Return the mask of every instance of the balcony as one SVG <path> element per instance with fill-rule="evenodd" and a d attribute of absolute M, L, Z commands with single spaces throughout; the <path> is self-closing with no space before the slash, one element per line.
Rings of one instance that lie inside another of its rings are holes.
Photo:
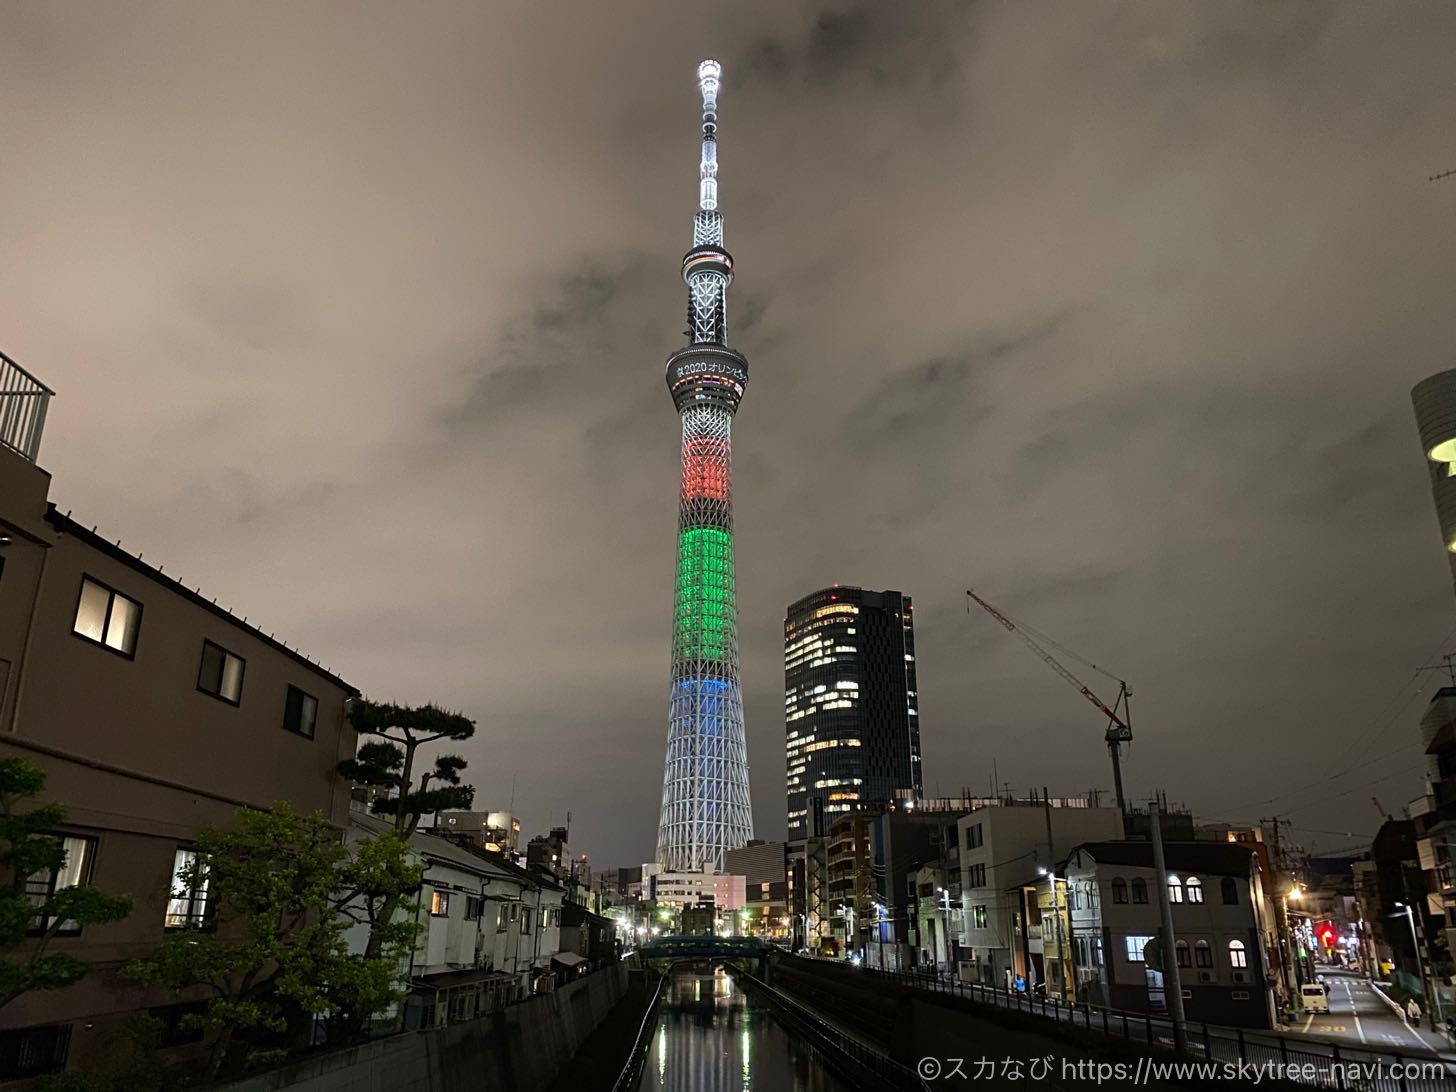
<path fill-rule="evenodd" d="M 0 446 L 15 452 L 32 463 L 36 461 L 44 425 L 48 400 L 55 393 L 30 374 L 15 361 L 0 352 Z"/>

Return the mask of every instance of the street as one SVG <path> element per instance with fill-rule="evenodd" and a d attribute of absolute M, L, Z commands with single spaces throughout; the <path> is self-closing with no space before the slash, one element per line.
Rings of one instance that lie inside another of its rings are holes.
<path fill-rule="evenodd" d="M 1291 1032 L 1331 1041 L 1352 1043 L 1375 1049 L 1394 1049 L 1412 1053 L 1427 1052 L 1452 1053 L 1452 1048 L 1443 1035 L 1429 1027 L 1429 1019 L 1425 1016 L 1419 1029 L 1412 1028 L 1395 1013 L 1363 976 L 1355 973 L 1326 968 L 1319 973 L 1329 986 L 1330 1014 L 1309 1014 L 1292 1024 Z"/>

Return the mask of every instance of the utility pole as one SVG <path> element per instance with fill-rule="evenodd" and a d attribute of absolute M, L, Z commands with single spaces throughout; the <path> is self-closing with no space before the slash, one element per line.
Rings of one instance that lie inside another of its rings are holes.
<path fill-rule="evenodd" d="M 1159 801 L 1154 800 L 1149 803 L 1151 835 L 1163 937 L 1161 944 L 1166 1004 L 1173 1024 L 1175 1050 L 1185 1054 L 1188 1049 L 1187 1031 L 1184 1012 L 1180 973 L 1176 957 L 1176 944 L 1161 830 Z"/>
<path fill-rule="evenodd" d="M 1289 927 L 1288 904 L 1288 892 L 1282 894 L 1276 889 L 1284 884 L 1286 872 L 1280 847 L 1279 816 L 1268 819 L 1259 819 L 1261 826 L 1266 823 L 1272 826 L 1274 890 L 1270 892 L 1273 897 L 1277 941 L 1280 951 L 1280 971 L 1285 998 L 1285 1010 L 1293 1009 L 1294 1004 L 1294 984 L 1297 978 L 1292 948 L 1292 935 Z"/>

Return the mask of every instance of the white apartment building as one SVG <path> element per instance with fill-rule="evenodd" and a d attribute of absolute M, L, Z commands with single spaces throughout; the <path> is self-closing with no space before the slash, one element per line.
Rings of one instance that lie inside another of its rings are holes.
<path fill-rule="evenodd" d="M 1004 986 L 1015 970 L 1014 955 L 1020 888 L 1038 882 L 1040 868 L 1050 869 L 1079 842 L 1115 839 L 1122 837 L 1122 818 L 1116 807 L 1090 807 L 1084 798 L 1025 799 L 986 800 L 958 820 L 962 954 L 959 972 L 964 980 Z"/>

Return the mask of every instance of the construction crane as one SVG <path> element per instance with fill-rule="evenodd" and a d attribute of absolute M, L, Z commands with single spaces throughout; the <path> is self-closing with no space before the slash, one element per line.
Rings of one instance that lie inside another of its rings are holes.
<path fill-rule="evenodd" d="M 1035 639 L 1005 615 L 968 588 L 967 595 L 1011 633 L 1019 638 L 1040 657 L 1059 675 L 1109 718 L 1105 738 L 1112 764 L 1117 807 L 1121 814 L 1126 814 L 1120 762 L 1120 751 L 1122 743 L 1130 743 L 1133 737 L 1130 725 L 1130 690 L 1126 682 L 1087 661 L 1081 661 L 1118 684 L 1118 694 L 1111 706 L 1107 704 Z M 1077 659 L 1083 659 L 1069 650 L 1062 650 Z M 1057 643 L 1048 639 L 1048 643 Z"/>

